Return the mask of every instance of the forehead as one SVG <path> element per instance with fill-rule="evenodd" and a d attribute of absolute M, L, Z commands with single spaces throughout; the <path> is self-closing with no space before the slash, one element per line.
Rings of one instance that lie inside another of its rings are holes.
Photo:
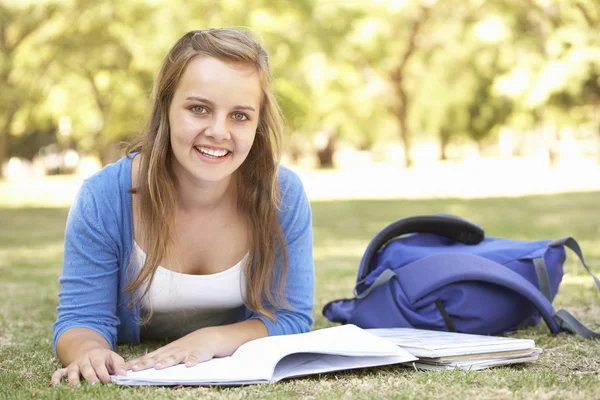
<path fill-rule="evenodd" d="M 192 59 L 188 64 L 181 78 L 175 93 L 175 97 L 201 96 L 213 102 L 226 104 L 231 103 L 249 105 L 258 108 L 261 97 L 261 86 L 258 72 L 253 65 L 246 63 L 235 63 L 223 61 L 212 57 L 205 56 Z"/>

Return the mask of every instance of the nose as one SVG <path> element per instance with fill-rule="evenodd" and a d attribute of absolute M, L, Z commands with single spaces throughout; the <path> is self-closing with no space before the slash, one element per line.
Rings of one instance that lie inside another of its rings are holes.
<path fill-rule="evenodd" d="M 221 115 L 215 114 L 211 119 L 208 127 L 206 128 L 205 132 L 207 136 L 212 137 L 215 141 L 219 141 L 228 140 L 230 137 L 227 121 L 227 117 L 225 115 Z"/>

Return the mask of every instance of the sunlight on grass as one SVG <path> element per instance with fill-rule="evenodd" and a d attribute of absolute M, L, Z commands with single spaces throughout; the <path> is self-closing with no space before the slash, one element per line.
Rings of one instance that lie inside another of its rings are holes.
<path fill-rule="evenodd" d="M 334 170 L 297 170 L 312 200 L 416 198 L 450 197 L 458 198 L 510 197 L 539 194 L 552 194 L 573 191 L 588 191 L 600 189 L 600 165 L 592 161 L 575 161 L 567 162 L 551 167 L 539 160 L 531 159 L 517 159 L 505 160 L 484 159 L 459 162 L 436 162 L 407 169 L 402 168 L 398 165 L 386 163 L 363 165 Z"/>
<path fill-rule="evenodd" d="M 11 194 L 13 199 L 28 199 L 25 207 L 1 197 L 0 223 L 0 393 L 14 393 L 16 398 L 130 398 L 137 399 L 160 398 L 213 398 L 217 399 L 262 398 L 375 398 L 399 397 L 431 399 L 448 398 L 548 398 L 583 399 L 600 398 L 600 341 L 590 341 L 564 334 L 552 336 L 544 324 L 520 330 L 508 336 L 534 339 L 544 351 L 537 362 L 527 365 L 476 372 L 449 371 L 436 373 L 395 366 L 326 374 L 286 381 L 273 385 L 220 388 L 125 388 L 113 386 L 85 385 L 79 389 L 47 387 L 49 376 L 58 365 L 51 346 L 51 328 L 56 315 L 58 284 L 62 261 L 64 229 L 68 208 L 67 198 L 76 190 L 76 182 L 60 177 L 50 181 L 60 182 L 66 193 L 58 194 L 45 205 L 30 186 L 23 195 Z M 600 273 L 600 191 L 517 197 L 467 198 L 400 199 L 312 201 L 315 268 L 315 286 L 314 329 L 335 325 L 323 317 L 321 310 L 326 303 L 335 299 L 351 297 L 360 260 L 369 242 L 377 232 L 398 218 L 442 212 L 456 214 L 482 225 L 488 235 L 525 239 L 554 239 L 569 235 L 577 238 L 592 269 Z M 562 284 L 554 303 L 557 308 L 564 307 L 595 329 L 600 326 L 600 297 L 593 280 L 570 251 Z M 145 343 L 140 346 L 120 345 L 118 350 L 125 358 L 156 348 L 157 343 Z M 48 207 L 62 202 L 63 207 Z"/>
<path fill-rule="evenodd" d="M 15 181 L 4 181 L 0 180 L 0 207 L 21 207 L 26 206 L 31 207 L 35 206 L 48 207 L 62 207 L 70 205 L 81 185 L 82 179 L 76 176 L 66 175 L 62 176 L 53 176 Z"/>
<path fill-rule="evenodd" d="M 450 197 L 459 198 L 476 198 L 506 196 L 510 197 L 537 194 L 554 194 L 563 192 L 600 190 L 600 164 L 587 160 L 564 162 L 553 167 L 535 159 L 517 159 L 505 160 L 484 159 L 459 162 L 434 162 L 424 165 L 419 165 L 407 170 L 394 163 L 369 163 L 329 170 L 318 170 L 292 165 L 288 166 L 299 174 L 310 200 L 421 198 Z M 0 180 L 0 207 L 41 206 L 69 206 L 84 179 L 76 175 L 26 179 L 14 181 Z M 466 210 L 459 208 L 449 210 L 461 215 Z"/>

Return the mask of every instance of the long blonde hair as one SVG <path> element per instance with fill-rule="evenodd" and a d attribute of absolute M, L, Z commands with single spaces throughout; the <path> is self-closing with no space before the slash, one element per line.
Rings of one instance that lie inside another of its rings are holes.
<path fill-rule="evenodd" d="M 283 126 L 280 109 L 272 92 L 268 55 L 263 46 L 243 31 L 235 29 L 207 29 L 188 32 L 177 41 L 164 60 L 155 81 L 152 112 L 145 130 L 127 149 L 128 157 L 139 151 L 141 158 L 137 187 L 131 189 L 139 198 L 140 226 L 145 236 L 147 257 L 142 269 L 127 288 L 127 294 L 135 294 L 140 287 L 146 286 L 142 296 L 131 296 L 130 306 L 137 304 L 148 292 L 161 259 L 168 253 L 175 240 L 174 225 L 177 181 L 171 167 L 172 150 L 170 144 L 169 108 L 176 88 L 187 66 L 192 59 L 199 56 L 210 56 L 226 62 L 239 62 L 253 65 L 258 72 L 262 93 L 258 125 L 254 142 L 246 159 L 236 172 L 238 176 L 238 209 L 245 218 L 248 229 L 249 256 L 245 265 L 246 283 L 246 306 L 251 310 L 272 319 L 275 310 L 288 304 L 282 293 L 287 273 L 287 256 L 282 232 L 278 219 L 279 191 L 277 181 L 277 173 L 281 151 L 281 141 Z M 283 270 L 275 270 L 275 257 L 282 257 Z"/>

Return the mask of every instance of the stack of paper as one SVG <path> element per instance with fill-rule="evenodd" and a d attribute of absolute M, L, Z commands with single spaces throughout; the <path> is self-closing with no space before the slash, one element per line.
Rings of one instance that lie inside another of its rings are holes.
<path fill-rule="evenodd" d="M 534 340 L 470 334 L 403 328 L 386 328 L 384 329 L 366 329 L 368 331 L 391 341 L 418 358 L 420 360 L 406 364 L 419 368 L 433 370 L 448 370 L 458 368 L 464 370 L 478 370 L 503 365 L 536 361 L 542 350 L 536 347 Z"/>

